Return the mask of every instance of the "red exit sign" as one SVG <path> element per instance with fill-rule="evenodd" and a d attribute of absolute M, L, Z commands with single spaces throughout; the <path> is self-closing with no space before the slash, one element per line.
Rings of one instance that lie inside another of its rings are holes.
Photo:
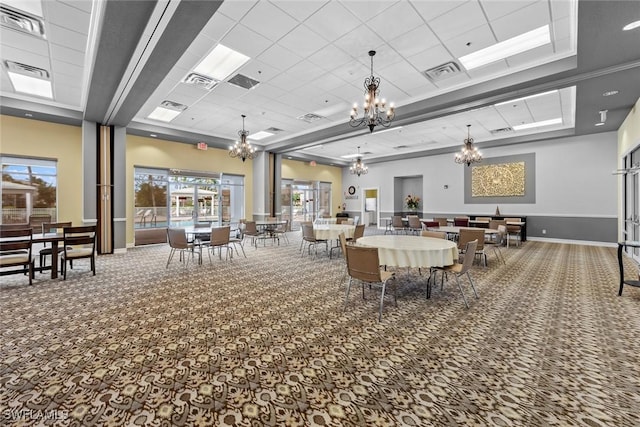
<path fill-rule="evenodd" d="M 208 145 L 204 142 L 198 142 L 197 145 L 197 149 L 202 150 L 206 150 L 208 149 Z"/>

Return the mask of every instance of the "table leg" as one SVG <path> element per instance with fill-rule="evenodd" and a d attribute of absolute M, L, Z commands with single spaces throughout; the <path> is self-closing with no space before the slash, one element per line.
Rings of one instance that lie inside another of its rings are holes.
<path fill-rule="evenodd" d="M 58 258 L 59 260 L 58 251 L 58 241 L 55 240 L 51 242 L 52 247 L 51 260 L 52 265 L 51 266 L 51 279 L 56 279 L 58 276 Z"/>

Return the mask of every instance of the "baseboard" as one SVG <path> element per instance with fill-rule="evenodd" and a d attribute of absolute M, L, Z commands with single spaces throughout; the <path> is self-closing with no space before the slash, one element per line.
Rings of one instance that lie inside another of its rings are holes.
<path fill-rule="evenodd" d="M 557 239 L 551 238 L 531 237 L 527 237 L 527 241 L 536 241 L 552 243 L 572 244 L 581 245 L 592 246 L 613 247 L 617 247 L 617 243 L 609 242 L 586 241 L 582 240 Z"/>
<path fill-rule="evenodd" d="M 114 249 L 114 254 L 126 254 L 127 250 L 126 246 L 125 248 L 118 248 Z"/>

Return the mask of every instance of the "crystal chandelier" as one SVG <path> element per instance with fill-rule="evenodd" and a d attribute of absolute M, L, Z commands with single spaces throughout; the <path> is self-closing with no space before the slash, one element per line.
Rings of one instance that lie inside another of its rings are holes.
<path fill-rule="evenodd" d="M 468 136 L 464 141 L 464 145 L 459 153 L 456 154 L 455 158 L 455 162 L 459 164 L 465 164 L 468 166 L 475 162 L 480 162 L 482 159 L 482 154 L 478 150 L 473 144 L 474 139 L 470 137 L 470 126 L 472 125 L 467 125 L 468 131 Z"/>
<path fill-rule="evenodd" d="M 358 156 L 350 168 L 350 173 L 354 175 L 360 176 L 368 173 L 368 167 L 362 162 L 362 158 L 360 156 L 360 148 L 358 145 Z"/>
<path fill-rule="evenodd" d="M 392 102 L 387 108 L 385 99 L 380 100 L 378 97 L 379 93 L 380 78 L 373 75 L 373 57 L 377 52 L 372 50 L 368 52 L 371 59 L 371 76 L 366 78 L 364 82 L 365 92 L 365 99 L 363 107 L 364 113 L 361 118 L 357 118 L 358 114 L 358 105 L 355 103 L 350 115 L 351 119 L 349 124 L 353 127 L 358 127 L 365 124 L 368 128 L 372 133 L 376 125 L 381 125 L 388 128 L 395 115 L 395 108 Z"/>
<path fill-rule="evenodd" d="M 229 156 L 233 158 L 239 157 L 243 162 L 247 159 L 253 159 L 255 156 L 255 150 L 247 140 L 247 135 L 250 133 L 244 129 L 244 120 L 246 116 L 242 114 L 243 125 L 242 130 L 237 132 L 240 137 L 240 141 L 236 141 L 234 145 L 229 147 Z"/>

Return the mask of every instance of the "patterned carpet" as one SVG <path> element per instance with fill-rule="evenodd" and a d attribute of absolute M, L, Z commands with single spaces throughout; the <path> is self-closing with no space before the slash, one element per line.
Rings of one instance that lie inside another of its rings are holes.
<path fill-rule="evenodd" d="M 640 426 L 640 289 L 629 288 L 618 298 L 618 272 L 615 249 L 529 241 L 519 248 L 503 249 L 507 265 L 498 265 L 490 254 L 488 268 L 472 267 L 480 299 L 465 286 L 471 309 L 466 310 L 454 281 L 434 290 L 430 300 L 425 299 L 424 275 L 398 270 L 398 308 L 387 298 L 381 324 L 377 322 L 378 290 L 368 290 L 363 302 L 359 288 L 351 295 L 346 313 L 342 313 L 345 286 L 338 283 L 344 271 L 343 258 L 299 256 L 299 233 L 292 233 L 290 245 L 247 248 L 247 258 L 235 257 L 230 263 L 217 258 L 183 268 L 176 258 L 166 270 L 168 246 L 137 247 L 124 254 L 99 256 L 95 278 L 86 264 L 77 263 L 66 281 L 52 281 L 40 273 L 30 288 L 24 275 L 4 276 L 0 290 L 0 425 L 129 426 L 227 426 Z M 629 274 L 638 269 L 629 262 Z"/>

